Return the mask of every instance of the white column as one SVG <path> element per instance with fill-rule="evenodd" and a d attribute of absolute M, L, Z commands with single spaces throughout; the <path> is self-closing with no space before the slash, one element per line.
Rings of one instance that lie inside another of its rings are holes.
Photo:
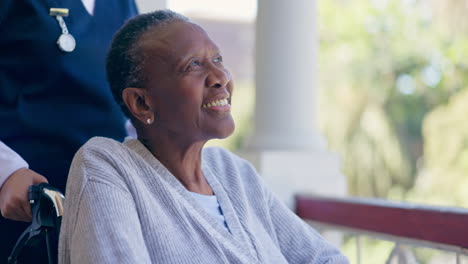
<path fill-rule="evenodd" d="M 318 45 L 316 0 L 258 0 L 258 12 L 256 26 L 256 103 L 253 135 L 250 139 L 247 148 L 241 154 L 253 163 L 279 198 L 286 202 L 289 206 L 293 206 L 293 196 L 298 193 L 310 193 L 335 196 L 343 196 L 346 191 L 346 180 L 340 172 L 339 157 L 326 149 L 326 144 L 318 130 L 316 114 L 318 92 L 317 83 L 317 75 Z"/>
<path fill-rule="evenodd" d="M 167 0 L 135 0 L 137 4 L 139 11 L 139 13 L 145 13 L 161 9 L 166 9 L 167 7 Z"/>
<path fill-rule="evenodd" d="M 325 147 L 323 141 L 317 131 L 316 123 L 316 97 L 317 71 L 316 66 L 317 54 L 316 9 L 315 0 L 296 0 L 292 1 L 276 0 L 258 0 L 258 5 L 256 29 L 256 97 L 255 120 L 255 132 L 250 147 L 263 149 L 299 150 L 321 148 Z"/>

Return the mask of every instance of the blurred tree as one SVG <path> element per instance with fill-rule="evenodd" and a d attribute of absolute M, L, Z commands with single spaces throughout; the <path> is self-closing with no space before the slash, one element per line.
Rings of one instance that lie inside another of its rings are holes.
<path fill-rule="evenodd" d="M 347 175 L 350 195 L 372 196 L 426 203 L 468 207 L 468 125 L 468 16 L 468 0 L 327 0 L 319 2 L 320 59 L 319 63 L 321 92 L 320 101 L 321 128 L 331 147 L 342 155 L 343 173 Z M 364 263 L 383 263 L 392 247 L 389 243 L 363 240 Z M 417 252 L 418 263 L 436 263 L 431 260 L 440 255 L 433 252 Z M 346 242 L 342 250 L 351 257 L 356 251 L 352 239 Z"/>
<path fill-rule="evenodd" d="M 442 30 L 447 32 L 455 36 L 459 36 L 461 32 L 468 32 L 468 21 L 465 17 L 468 12 L 468 0 L 446 0 L 442 1 L 438 0 L 431 0 L 430 2 L 431 8 L 434 12 L 434 19 L 438 26 L 442 27 Z"/>
<path fill-rule="evenodd" d="M 320 2 L 320 84 L 322 89 L 321 104 L 321 125 L 331 147 L 342 154 L 344 172 L 348 177 L 350 193 L 356 195 L 386 197 L 402 199 L 407 191 L 412 188 L 421 165 L 423 154 L 423 143 L 422 124 L 426 116 L 436 107 L 450 103 L 449 99 L 459 93 L 467 83 L 468 37 L 460 33 L 456 43 L 452 43 L 451 32 L 444 30 L 440 13 L 436 16 L 433 10 L 435 4 L 429 1 L 337 0 Z M 461 2 L 453 0 L 440 2 Z"/>
<path fill-rule="evenodd" d="M 468 164 L 468 89 L 452 97 L 448 104 L 439 107 L 430 113 L 424 121 L 424 166 L 421 170 L 414 188 L 410 193 L 408 199 L 412 201 L 423 202 L 442 205 L 454 205 L 468 207 Z"/>

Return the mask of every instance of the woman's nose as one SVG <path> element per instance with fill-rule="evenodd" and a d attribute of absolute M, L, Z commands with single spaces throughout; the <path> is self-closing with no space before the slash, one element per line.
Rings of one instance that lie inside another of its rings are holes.
<path fill-rule="evenodd" d="M 210 72 L 207 77 L 206 81 L 207 86 L 211 88 L 211 87 L 216 88 L 226 87 L 227 85 L 231 80 L 231 75 L 229 71 L 226 68 L 217 66 L 218 65 L 212 65 L 211 69 L 210 67 Z"/>

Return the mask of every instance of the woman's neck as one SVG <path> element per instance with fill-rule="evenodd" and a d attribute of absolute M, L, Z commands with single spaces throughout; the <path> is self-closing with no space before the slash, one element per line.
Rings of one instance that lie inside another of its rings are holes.
<path fill-rule="evenodd" d="M 209 195 L 213 194 L 212 190 L 205 178 L 202 171 L 202 149 L 206 141 L 203 141 L 190 144 L 182 144 L 171 137 L 165 136 L 151 137 L 151 138 L 138 136 L 138 138 L 148 149 L 173 175 L 190 191 L 202 194 Z"/>

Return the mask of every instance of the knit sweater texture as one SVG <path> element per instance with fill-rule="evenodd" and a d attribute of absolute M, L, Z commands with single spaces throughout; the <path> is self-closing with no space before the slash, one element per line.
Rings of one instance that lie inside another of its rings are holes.
<path fill-rule="evenodd" d="M 250 163 L 221 148 L 205 148 L 202 152 L 202 172 L 218 198 L 230 232 L 197 203 L 186 188 L 136 139 L 120 143 L 111 139 L 97 137 L 88 141 L 75 155 L 68 179 L 63 220 L 59 244 L 59 263 L 201 263 L 240 263 L 244 264 L 263 263 L 348 263 L 346 258 L 307 224 L 299 218 L 271 193 Z"/>

